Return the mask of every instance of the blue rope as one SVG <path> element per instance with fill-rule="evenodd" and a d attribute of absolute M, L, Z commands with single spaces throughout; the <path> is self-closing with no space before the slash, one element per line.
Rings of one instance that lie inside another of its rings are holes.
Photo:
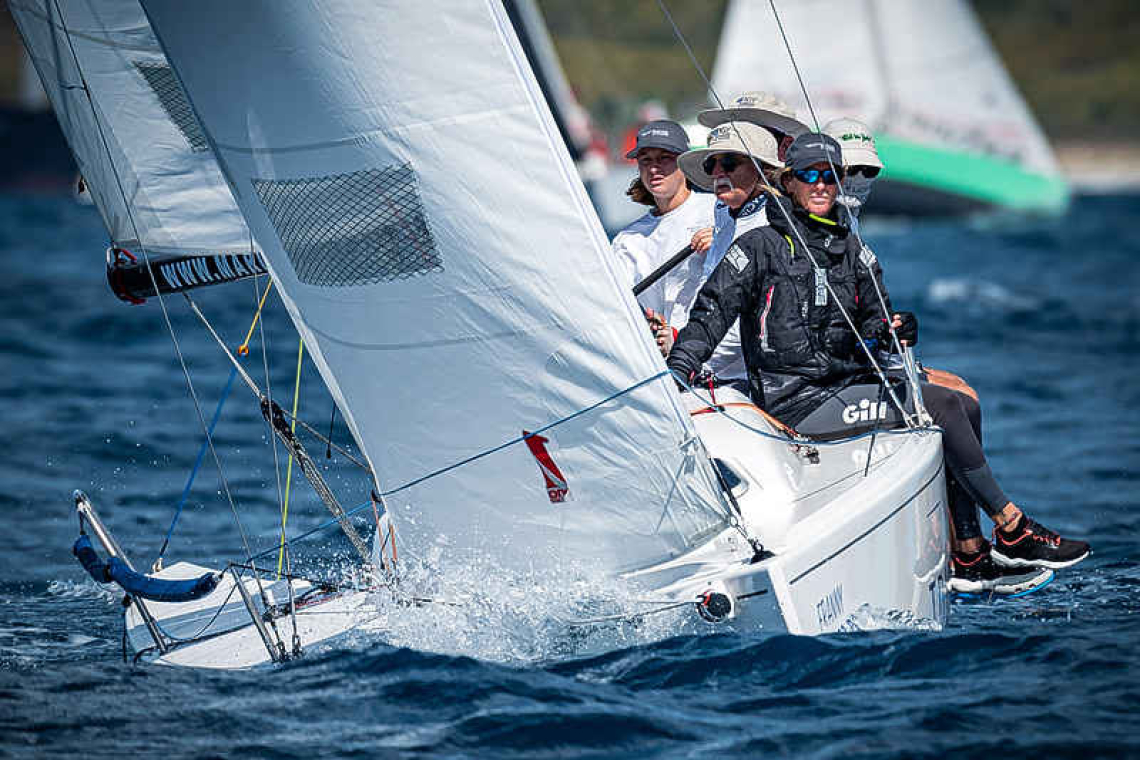
<path fill-rule="evenodd" d="M 209 441 L 219 420 L 222 409 L 232 388 L 238 369 L 235 365 L 232 369 L 208 429 L 206 437 L 201 446 L 195 463 L 182 493 L 170 526 L 158 555 L 158 560 L 162 559 L 190 493 L 194 481 L 209 447 Z"/>

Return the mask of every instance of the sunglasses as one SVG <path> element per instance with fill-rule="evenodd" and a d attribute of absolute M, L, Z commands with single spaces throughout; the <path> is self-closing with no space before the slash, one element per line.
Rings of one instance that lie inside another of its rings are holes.
<path fill-rule="evenodd" d="M 827 185 L 837 184 L 837 174 L 831 169 L 820 170 L 812 168 L 810 169 L 797 170 L 792 172 L 793 177 L 799 181 L 808 184 L 814 184 L 820 181 Z"/>
<path fill-rule="evenodd" d="M 735 155 L 729 154 L 730 155 L 711 156 L 705 159 L 702 165 L 705 174 L 711 175 L 718 163 L 719 163 L 726 173 L 731 173 L 746 162 L 743 158 Z"/>
<path fill-rule="evenodd" d="M 861 175 L 871 180 L 880 174 L 881 169 L 877 167 L 861 165 L 847 167 L 846 172 L 849 175 Z"/>

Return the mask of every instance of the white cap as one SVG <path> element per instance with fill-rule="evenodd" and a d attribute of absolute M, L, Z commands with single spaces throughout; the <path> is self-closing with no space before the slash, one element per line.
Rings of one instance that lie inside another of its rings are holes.
<path fill-rule="evenodd" d="M 870 129 L 863 123 L 857 120 L 849 118 L 839 118 L 829 121 L 823 128 L 823 132 L 833 138 L 841 145 L 844 166 L 869 166 L 883 168 L 883 164 L 877 153 L 874 137 Z"/>
<path fill-rule="evenodd" d="M 729 121 L 744 121 L 763 126 L 794 137 L 811 130 L 797 119 L 794 109 L 781 99 L 760 91 L 749 91 L 738 96 L 724 109 L 711 109 L 700 112 L 697 120 L 705 126 L 714 127 Z"/>
<path fill-rule="evenodd" d="M 702 189 L 711 190 L 713 182 L 712 176 L 704 171 L 703 162 L 709 155 L 728 153 L 733 153 L 751 156 L 758 160 L 761 164 L 778 169 L 783 167 L 777 156 L 777 146 L 775 138 L 768 130 L 756 124 L 745 122 L 729 122 L 719 125 L 709 132 L 707 147 L 687 151 L 678 158 L 678 165 L 687 178 Z"/>

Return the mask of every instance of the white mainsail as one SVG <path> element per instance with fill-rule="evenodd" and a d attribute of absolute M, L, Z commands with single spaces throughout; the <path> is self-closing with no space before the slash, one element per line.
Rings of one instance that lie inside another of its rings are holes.
<path fill-rule="evenodd" d="M 11 0 L 8 4 L 94 201 L 116 245 L 138 252 L 140 246 L 146 254 L 250 252 L 251 236 L 195 118 L 137 0 L 89 0 L 85 2 L 56 2 L 52 0 Z"/>
<path fill-rule="evenodd" d="M 257 2 L 146 0 L 144 8 L 264 253 L 294 321 L 387 497 L 404 549 L 428 560 L 467 562 L 481 554 L 494 564 L 529 569 L 575 562 L 606 573 L 646 566 L 678 554 L 726 527 L 724 506 L 712 472 L 601 229 L 500 3 L 486 2 Z M 541 432 L 541 439 L 519 440 L 524 431 Z"/>
<path fill-rule="evenodd" d="M 854 0 L 799 0 L 776 5 L 820 124 L 835 117 L 853 117 L 869 123 L 877 132 L 914 144 L 997 158 L 1038 174 L 1054 177 L 1060 173 L 1048 142 L 965 0 Z M 712 79 L 714 89 L 724 101 L 742 92 L 760 89 L 776 95 L 796 107 L 802 120 L 810 124 L 810 115 L 768 0 L 733 0 L 726 14 Z"/>

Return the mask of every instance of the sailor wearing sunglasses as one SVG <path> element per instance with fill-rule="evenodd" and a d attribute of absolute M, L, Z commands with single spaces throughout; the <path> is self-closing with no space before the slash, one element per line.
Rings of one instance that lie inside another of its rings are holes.
<path fill-rule="evenodd" d="M 706 146 L 686 152 L 678 158 L 678 166 L 691 183 L 716 195 L 712 241 L 702 267 L 690 279 L 694 300 L 697 291 L 714 269 L 736 238 L 745 232 L 767 224 L 765 205 L 767 200 L 768 174 L 775 176 L 781 167 L 777 154 L 776 140 L 769 131 L 754 124 L 742 122 L 728 122 L 713 128 L 708 135 Z M 709 365 L 718 383 L 736 385 L 746 393 L 747 371 L 741 349 L 738 325 L 734 324 L 716 349 Z"/>
<path fill-rule="evenodd" d="M 836 140 L 841 147 L 845 163 L 845 175 L 842 181 L 840 194 L 838 200 L 846 207 L 853 217 L 857 217 L 868 200 L 872 186 L 883 169 L 883 163 L 879 157 L 871 130 L 862 122 L 848 118 L 838 118 L 825 124 L 822 131 Z"/>
<path fill-rule="evenodd" d="M 738 238 L 700 292 L 666 362 L 678 378 L 691 379 L 732 323 L 739 320 L 752 402 L 803 434 L 829 438 L 846 437 L 877 426 L 896 427 L 903 418 L 892 404 L 883 403 L 880 386 L 867 378 L 869 362 L 859 339 L 887 339 L 885 314 L 893 314 L 877 259 L 860 260 L 864 249 L 850 229 L 848 215 L 836 202 L 844 166 L 839 144 L 827 135 L 810 133 L 799 136 L 788 149 L 782 181 L 789 198 L 771 197 L 768 224 Z M 957 391 L 924 382 L 921 388 L 924 404 L 943 434 L 945 464 L 954 477 L 1002 528 L 996 531 L 994 551 L 982 537 L 976 510 L 965 500 L 950 501 L 954 532 L 951 589 L 966 592 L 1017 593 L 1049 582 L 1052 569 L 1076 564 L 1090 553 L 1088 543 L 1065 539 L 1029 519 L 1005 494 L 991 472 L 981 446 L 981 428 L 976 401 Z M 875 414 L 850 413 L 852 409 L 875 409 Z M 850 317 L 859 335 L 847 324 Z"/>

